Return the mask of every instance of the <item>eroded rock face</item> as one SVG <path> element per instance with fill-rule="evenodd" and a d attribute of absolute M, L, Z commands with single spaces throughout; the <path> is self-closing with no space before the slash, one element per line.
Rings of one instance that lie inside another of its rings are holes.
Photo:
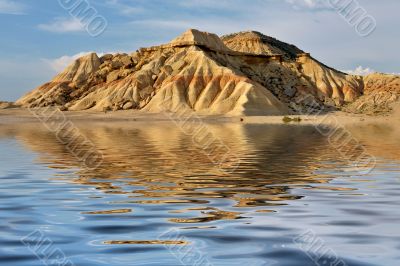
<path fill-rule="evenodd" d="M 225 45 L 221 39 L 215 34 L 210 33 L 206 32 L 202 32 L 198 30 L 194 29 L 190 29 L 175 39 L 170 43 L 173 47 L 174 46 L 197 45 L 206 47 L 214 51 L 229 51 L 229 50 Z"/>
<path fill-rule="evenodd" d="M 193 110 L 205 114 L 225 114 L 230 113 L 235 114 L 259 112 L 266 114 L 276 114 L 285 113 L 289 111 L 273 94 L 255 82 L 227 68 L 221 66 L 200 49 L 188 48 L 174 48 L 152 53 L 141 59 L 146 61 L 140 69 L 119 80 L 109 80 L 105 83 L 98 85 L 97 89 L 85 97 L 78 100 L 68 109 L 73 110 L 80 110 L 91 109 L 100 111 L 108 107 L 112 109 L 126 109 L 137 108 L 150 112 L 173 111 L 179 109 Z M 253 108 L 254 104 L 263 108 Z M 249 108 L 244 108 L 245 104 Z"/>
<path fill-rule="evenodd" d="M 92 53 L 78 59 L 69 66 L 66 70 L 55 77 L 53 81 L 56 82 L 73 82 L 77 84 L 81 84 L 86 82 L 88 77 L 98 71 L 101 62 L 99 58 L 96 53 Z"/>
<path fill-rule="evenodd" d="M 320 100 L 324 102 L 328 100 L 333 100 L 336 106 L 340 106 L 347 102 L 352 102 L 361 95 L 363 86 L 361 77 L 351 76 L 328 67 L 319 62 L 303 51 L 293 45 L 285 43 L 268 36 L 266 36 L 258 32 L 243 32 L 224 36 L 221 38 L 227 46 L 234 51 L 245 52 L 252 52 L 258 54 L 268 55 L 281 54 L 287 67 L 297 76 L 297 91 L 304 93 L 310 93 L 316 96 Z M 283 90 L 288 97 L 292 98 L 294 94 L 294 87 L 289 85 L 277 89 L 279 92 Z"/>
<path fill-rule="evenodd" d="M 378 114 L 390 112 L 392 109 L 392 105 L 400 99 L 400 76 L 376 73 L 364 77 L 364 94 L 359 98 L 348 106 L 346 108 L 347 111 L 355 113 Z"/>
<path fill-rule="evenodd" d="M 175 111 L 183 109 L 203 114 L 254 115 L 271 115 L 301 112 L 309 107 L 310 102 L 316 102 L 319 107 L 337 108 L 355 101 L 364 93 L 364 88 L 373 88 L 375 83 L 361 77 L 348 75 L 335 70 L 324 65 L 294 46 L 256 32 L 238 33 L 220 38 L 216 35 L 195 30 L 190 30 L 166 45 L 141 49 L 133 54 L 107 54 L 100 58 L 93 53 L 78 59 L 50 82 L 43 85 L 21 98 L 17 103 L 27 107 L 36 107 L 52 105 L 62 106 L 69 110 L 123 110 L 136 109 L 148 112 Z"/>

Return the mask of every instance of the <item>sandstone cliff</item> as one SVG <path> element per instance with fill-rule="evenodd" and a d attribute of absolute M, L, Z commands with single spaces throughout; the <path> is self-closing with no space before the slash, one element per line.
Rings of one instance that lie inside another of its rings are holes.
<path fill-rule="evenodd" d="M 27 107 L 38 107 L 52 105 L 60 106 L 64 110 L 95 110 L 100 111 L 138 109 L 146 112 L 175 111 L 182 109 L 208 115 L 213 114 L 242 115 L 270 115 L 294 113 L 309 109 L 312 100 L 313 108 L 336 109 L 354 103 L 361 96 L 374 88 L 373 82 L 360 76 L 348 75 L 326 66 L 298 48 L 257 32 L 243 32 L 221 37 L 196 30 L 189 30 L 168 44 L 147 48 L 143 48 L 132 54 L 110 54 L 99 57 L 93 53 L 78 59 L 50 82 L 39 87 L 18 100 L 17 104 Z M 387 87 L 393 81 L 387 81 Z"/>

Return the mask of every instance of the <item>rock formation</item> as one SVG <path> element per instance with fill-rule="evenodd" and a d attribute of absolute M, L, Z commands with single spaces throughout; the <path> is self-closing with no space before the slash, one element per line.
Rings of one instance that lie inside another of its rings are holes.
<path fill-rule="evenodd" d="M 257 32 L 243 32 L 221 37 L 196 30 L 189 30 L 168 44 L 146 48 L 142 48 L 131 54 L 109 54 L 99 57 L 93 53 L 78 59 L 50 82 L 43 85 L 18 100 L 17 104 L 27 107 L 41 107 L 51 105 L 61 106 L 64 110 L 95 110 L 99 111 L 136 109 L 148 112 L 175 111 L 182 109 L 208 115 L 216 114 L 239 115 L 271 115 L 295 113 L 310 108 L 312 100 L 314 108 L 324 107 L 335 109 L 354 104 L 365 93 L 375 90 L 375 78 L 349 75 L 328 67 L 314 59 L 308 54 L 293 45 L 287 44 Z M 388 81 L 384 84 L 390 85 L 393 81 Z"/>
<path fill-rule="evenodd" d="M 0 110 L 2 109 L 6 109 L 18 107 L 14 104 L 15 103 L 9 102 L 0 101 Z"/>
<path fill-rule="evenodd" d="M 355 101 L 344 108 L 346 110 L 353 113 L 378 114 L 387 113 L 392 110 L 392 104 L 393 104 L 400 99 L 400 77 L 395 75 L 383 74 L 379 73 L 375 73 L 364 77 L 364 92 L 362 96 Z"/>
<path fill-rule="evenodd" d="M 296 59 L 297 55 L 305 53 L 301 50 L 293 45 L 282 42 L 272 37 L 266 36 L 258 32 L 252 31 L 247 32 L 241 32 L 223 36 L 221 38 L 224 42 L 227 47 L 233 50 L 238 51 L 257 54 L 273 55 L 280 54 L 289 59 Z"/>

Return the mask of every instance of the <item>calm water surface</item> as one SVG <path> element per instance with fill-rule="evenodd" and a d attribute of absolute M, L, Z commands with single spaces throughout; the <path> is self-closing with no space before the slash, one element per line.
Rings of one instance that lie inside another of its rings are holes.
<path fill-rule="evenodd" d="M 83 168 L 53 134 L 38 124 L 0 124 L 0 265 L 14 266 L 25 265 L 160 265 L 329 265 L 334 260 L 341 265 L 400 265 L 400 147 L 399 132 L 392 128 L 372 125 L 350 129 L 352 133 L 378 160 L 374 170 L 367 174 L 357 174 L 344 158 L 311 126 L 288 126 L 221 124 L 209 124 L 208 128 L 216 138 L 222 140 L 241 161 L 236 171 L 221 171 L 191 139 L 172 123 L 137 124 L 123 125 L 118 123 L 85 125 L 78 125 L 82 132 L 105 157 L 100 167 L 94 170 Z"/>

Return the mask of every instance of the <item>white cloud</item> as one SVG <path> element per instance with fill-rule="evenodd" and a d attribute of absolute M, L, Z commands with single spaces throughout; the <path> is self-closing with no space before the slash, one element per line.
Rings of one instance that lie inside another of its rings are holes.
<path fill-rule="evenodd" d="M 15 1 L 9 0 L 0 0 L 0 13 L 7 14 L 19 15 L 24 14 L 24 12 L 26 8 L 25 6 Z"/>
<path fill-rule="evenodd" d="M 377 72 L 372 69 L 367 67 L 368 68 L 363 68 L 362 66 L 358 66 L 357 68 L 353 70 L 348 70 L 343 72 L 353 75 L 359 75 L 363 76 Z"/>
<path fill-rule="evenodd" d="M 72 18 L 57 18 L 52 22 L 48 24 L 42 24 L 38 25 L 39 29 L 51 32 L 59 33 L 72 32 L 78 32 L 83 31 L 85 30 L 85 26 L 79 19 L 70 17 Z"/>
<path fill-rule="evenodd" d="M 236 4 L 238 3 L 231 3 L 234 1 L 230 0 L 221 0 L 217 1 L 213 0 L 193 0 L 189 1 L 185 0 L 181 0 L 176 2 L 183 7 L 190 8 L 199 8 L 220 9 L 225 9 L 223 10 L 232 9 L 240 9 L 244 7 Z"/>
<path fill-rule="evenodd" d="M 293 5 L 294 8 L 308 8 L 313 9 L 326 7 L 326 1 L 322 0 L 286 0 L 286 2 L 292 5 Z"/>

